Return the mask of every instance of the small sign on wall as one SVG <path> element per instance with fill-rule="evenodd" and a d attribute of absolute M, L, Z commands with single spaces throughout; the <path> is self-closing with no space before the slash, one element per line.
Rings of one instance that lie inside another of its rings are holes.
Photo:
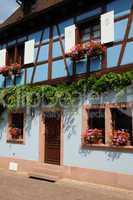
<path fill-rule="evenodd" d="M 18 164 L 14 162 L 10 162 L 9 165 L 9 170 L 13 171 L 17 171 L 18 169 Z"/>
<path fill-rule="evenodd" d="M 101 15 L 101 42 L 102 44 L 109 43 L 114 41 L 114 11 L 110 11 L 112 12 L 108 12 L 106 13 Z"/>
<path fill-rule="evenodd" d="M 65 28 L 65 52 L 68 53 L 69 52 L 71 48 L 75 46 L 76 36 L 76 32 L 75 34 L 76 28 L 76 26 L 74 25 L 72 25 Z"/>

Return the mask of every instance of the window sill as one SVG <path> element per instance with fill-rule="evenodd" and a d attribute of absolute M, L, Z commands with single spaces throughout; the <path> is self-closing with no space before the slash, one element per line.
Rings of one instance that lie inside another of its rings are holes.
<path fill-rule="evenodd" d="M 133 146 L 112 146 L 114 145 L 110 146 L 112 145 L 98 144 L 90 144 L 82 143 L 81 146 L 81 148 L 86 149 L 103 150 L 111 151 L 126 152 L 133 152 Z"/>
<path fill-rule="evenodd" d="M 24 140 L 22 139 L 9 139 L 8 138 L 7 143 L 18 144 L 24 144 Z"/>

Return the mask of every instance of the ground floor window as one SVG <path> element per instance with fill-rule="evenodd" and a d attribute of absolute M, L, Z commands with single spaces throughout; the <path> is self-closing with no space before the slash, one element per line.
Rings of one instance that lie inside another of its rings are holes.
<path fill-rule="evenodd" d="M 9 119 L 8 134 L 8 142 L 23 143 L 24 137 L 24 113 L 22 112 L 18 112 L 20 113 L 10 113 L 9 115 Z"/>
<path fill-rule="evenodd" d="M 93 146 L 101 144 L 107 147 L 107 146 L 116 147 L 129 147 L 133 146 L 133 105 L 128 103 L 124 103 L 126 104 L 110 104 L 85 106 L 85 108 L 83 108 L 83 122 L 82 120 L 83 126 L 82 139 L 83 143 L 88 144 Z"/>
<path fill-rule="evenodd" d="M 105 141 L 105 134 L 104 136 L 105 130 L 105 110 L 103 109 L 92 109 L 88 110 L 88 129 L 86 131 L 86 141 L 91 144 L 95 144 L 104 143 Z"/>
<path fill-rule="evenodd" d="M 117 145 L 131 145 L 132 143 L 132 110 L 128 108 L 113 108 L 112 110 L 111 108 L 112 122 L 112 144 Z"/>

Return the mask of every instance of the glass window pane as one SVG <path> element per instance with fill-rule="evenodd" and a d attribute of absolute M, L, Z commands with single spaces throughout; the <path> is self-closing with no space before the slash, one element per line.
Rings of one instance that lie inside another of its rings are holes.
<path fill-rule="evenodd" d="M 82 42 L 84 42 L 88 40 L 90 40 L 90 34 L 84 34 L 82 37 Z"/>
<path fill-rule="evenodd" d="M 100 31 L 95 31 L 97 32 L 93 32 L 93 38 L 97 38 L 100 37 Z"/>
<path fill-rule="evenodd" d="M 103 109 L 90 109 L 88 113 L 89 114 L 89 118 L 88 122 L 89 124 L 89 128 L 96 129 L 94 128 L 105 130 L 105 110 Z"/>
<path fill-rule="evenodd" d="M 116 130 L 120 130 L 125 129 L 123 130 L 127 131 L 131 133 L 132 131 L 132 120 L 131 109 L 127 109 L 126 107 L 125 109 L 119 108 L 121 109 L 113 108 L 115 109 L 111 109 L 112 117 L 112 124 L 114 129 Z"/>
<path fill-rule="evenodd" d="M 99 30 L 100 30 L 100 25 L 98 24 L 96 25 L 94 25 L 92 29 L 94 30 L 92 31 Z"/>

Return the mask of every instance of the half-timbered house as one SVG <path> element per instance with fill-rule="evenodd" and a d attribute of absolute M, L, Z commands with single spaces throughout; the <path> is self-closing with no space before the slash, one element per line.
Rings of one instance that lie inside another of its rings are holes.
<path fill-rule="evenodd" d="M 16 0 L 20 7 L 4 22 L 0 26 L 0 103 L 1 107 L 0 126 L 0 168 L 16 171 L 26 172 L 33 176 L 44 176 L 48 175 L 61 178 L 68 178 L 99 183 L 128 188 L 133 188 L 133 106 L 132 102 L 133 96 L 132 84 L 133 76 L 133 0 L 103 0 L 99 1 L 95 0 L 33 0 L 28 1 Z"/>

